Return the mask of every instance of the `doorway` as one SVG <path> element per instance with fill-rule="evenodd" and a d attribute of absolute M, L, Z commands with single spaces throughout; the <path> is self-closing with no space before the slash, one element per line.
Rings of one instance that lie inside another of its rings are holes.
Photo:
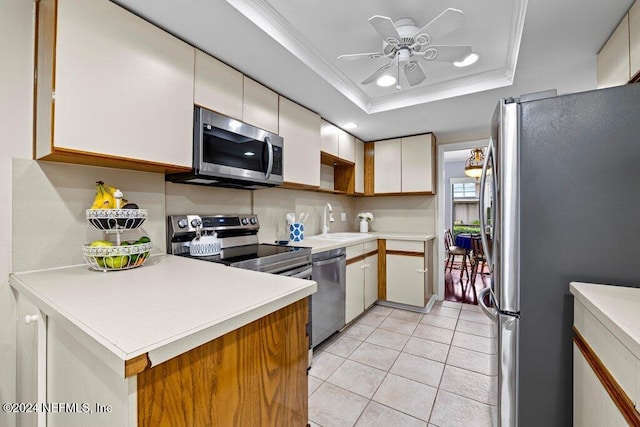
<path fill-rule="evenodd" d="M 475 140 L 466 142 L 438 146 L 438 186 L 437 213 L 438 282 L 437 291 L 438 299 L 473 304 L 477 304 L 477 292 L 490 285 L 490 279 L 487 266 L 481 269 L 482 263 L 478 263 L 477 274 L 472 274 L 472 262 L 473 256 L 471 235 L 480 234 L 479 217 L 479 180 L 465 175 L 464 164 L 471 154 L 473 148 L 488 146 L 488 140 Z M 463 253 L 449 258 L 446 251 L 445 230 L 450 230 L 453 244 L 458 244 Z M 448 259 L 453 260 L 453 265 L 445 266 Z"/>

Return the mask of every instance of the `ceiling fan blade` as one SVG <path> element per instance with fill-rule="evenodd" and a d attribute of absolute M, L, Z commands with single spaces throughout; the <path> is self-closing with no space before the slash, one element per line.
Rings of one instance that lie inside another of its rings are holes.
<path fill-rule="evenodd" d="M 420 63 L 413 61 L 411 61 L 404 66 L 404 73 L 407 80 L 410 86 L 414 86 L 419 84 L 423 82 L 427 77 Z"/>
<path fill-rule="evenodd" d="M 386 55 L 380 52 L 376 52 L 374 53 L 369 53 L 351 54 L 347 54 L 341 55 L 336 58 L 339 60 L 347 60 L 347 61 L 363 59 L 377 59 L 382 57 Z"/>
<path fill-rule="evenodd" d="M 364 85 L 368 84 L 373 82 L 388 69 L 390 68 L 392 64 L 387 64 L 377 70 L 360 83 Z"/>
<path fill-rule="evenodd" d="M 442 46 L 430 45 L 425 52 L 425 59 L 433 61 L 446 62 L 463 61 L 466 57 L 472 53 L 471 46 L 460 46 L 446 45 Z M 430 49 L 434 49 L 438 52 L 435 58 L 430 59 Z"/>
<path fill-rule="evenodd" d="M 415 36 L 422 34 L 429 34 L 431 43 L 432 42 L 452 32 L 464 24 L 464 13 L 460 10 L 448 8 L 418 31 Z"/>
<path fill-rule="evenodd" d="M 368 19 L 369 22 L 380 35 L 387 43 L 394 44 L 399 44 L 401 38 L 391 18 L 378 15 L 376 15 Z"/>

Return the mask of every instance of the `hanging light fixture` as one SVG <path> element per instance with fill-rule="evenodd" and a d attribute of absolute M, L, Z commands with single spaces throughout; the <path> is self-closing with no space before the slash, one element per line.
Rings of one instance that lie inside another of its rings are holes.
<path fill-rule="evenodd" d="M 465 175 L 475 178 L 479 178 L 482 174 L 482 170 L 485 157 L 484 150 L 483 148 L 476 148 L 471 150 L 471 154 L 469 158 L 465 162 Z"/>

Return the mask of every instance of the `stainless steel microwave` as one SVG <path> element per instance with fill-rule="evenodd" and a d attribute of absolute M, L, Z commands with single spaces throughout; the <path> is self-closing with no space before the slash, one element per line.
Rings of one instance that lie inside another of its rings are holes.
<path fill-rule="evenodd" d="M 256 189 L 281 185 L 283 181 L 283 138 L 269 132 L 200 107 L 195 107 L 194 115 L 193 171 L 167 175 L 166 179 L 170 181 L 191 184 L 219 186 L 248 189 Z"/>

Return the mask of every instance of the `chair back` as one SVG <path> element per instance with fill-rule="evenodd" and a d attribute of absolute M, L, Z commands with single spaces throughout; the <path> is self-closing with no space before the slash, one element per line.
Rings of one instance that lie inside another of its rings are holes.
<path fill-rule="evenodd" d="M 480 234 L 473 234 L 472 233 L 471 238 L 473 257 L 477 259 L 484 259 L 485 254 L 483 248 Z"/>
<path fill-rule="evenodd" d="M 447 252 L 448 252 L 451 247 L 454 246 L 453 239 L 453 237 L 450 229 L 445 229 L 445 245 Z"/>

